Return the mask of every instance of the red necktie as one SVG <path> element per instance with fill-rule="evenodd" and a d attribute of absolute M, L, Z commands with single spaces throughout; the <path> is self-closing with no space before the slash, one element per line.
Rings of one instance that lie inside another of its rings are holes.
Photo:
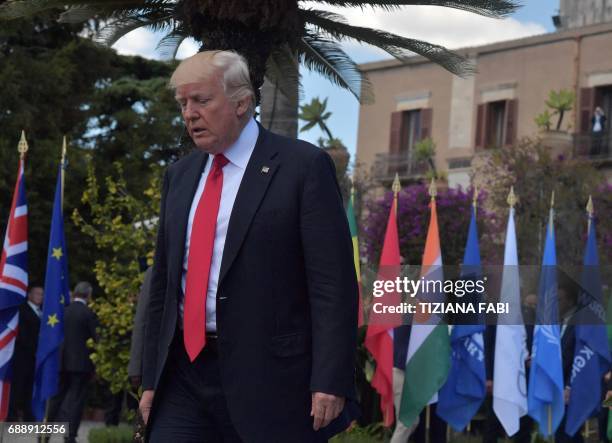
<path fill-rule="evenodd" d="M 221 154 L 216 154 L 212 166 L 206 180 L 204 190 L 198 203 L 192 225 L 187 268 L 184 309 L 184 326 L 183 331 L 185 348 L 192 362 L 205 346 L 206 300 L 216 227 L 223 183 L 223 173 L 222 168 L 228 163 L 228 159 Z"/>

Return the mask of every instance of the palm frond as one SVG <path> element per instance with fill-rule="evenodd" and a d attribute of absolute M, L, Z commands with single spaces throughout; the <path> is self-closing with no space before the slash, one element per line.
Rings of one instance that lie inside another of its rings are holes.
<path fill-rule="evenodd" d="M 475 67 L 469 60 L 441 46 L 419 40 L 407 38 L 380 30 L 363 27 L 353 26 L 330 19 L 328 11 L 308 10 L 300 10 L 303 19 L 314 27 L 317 32 L 330 37 L 338 41 L 343 41 L 349 39 L 379 47 L 401 61 L 405 61 L 413 56 L 410 52 L 418 54 L 443 67 L 453 74 L 464 77 L 475 72 Z"/>
<path fill-rule="evenodd" d="M 298 96 L 301 95 L 301 91 L 299 69 L 299 61 L 296 56 L 287 45 L 283 46 L 274 50 L 268 59 L 266 65 L 266 76 L 271 83 L 277 86 L 282 93 L 287 97 L 291 97 L 295 92 L 296 83 L 298 86 Z"/>
<path fill-rule="evenodd" d="M 0 5 L 0 19 L 4 19 L 8 20 L 13 19 L 30 16 L 52 9 L 63 9 L 67 7 L 73 7 L 81 9 L 85 7 L 101 11 L 103 10 L 108 12 L 139 7 L 142 8 L 144 4 L 143 0 L 93 0 L 85 2 L 82 0 L 10 0 Z M 157 5 L 159 0 L 150 2 Z"/>
<path fill-rule="evenodd" d="M 156 49 L 160 51 L 160 54 L 164 57 L 168 57 L 172 59 L 175 59 L 180 46 L 184 40 L 188 38 L 189 34 L 181 27 L 177 27 L 171 32 L 163 37 L 158 43 Z"/>
<path fill-rule="evenodd" d="M 347 0 L 319 0 L 319 2 L 334 6 L 349 7 L 370 7 L 377 8 L 389 11 L 397 10 L 404 6 L 419 5 L 438 6 L 447 7 L 470 12 L 489 17 L 503 17 L 513 13 L 522 5 L 520 1 L 512 0 L 459 0 L 455 1 L 449 0 L 377 0 L 371 1 Z"/>
<path fill-rule="evenodd" d="M 355 63 L 341 48 L 336 42 L 323 38 L 308 31 L 306 31 L 298 45 L 298 49 L 301 61 L 309 70 L 317 72 L 323 75 L 339 86 L 349 90 L 361 103 L 369 103 L 372 99 L 372 90 L 371 85 L 365 74 L 361 72 Z"/>
<path fill-rule="evenodd" d="M 148 13 L 121 13 L 112 15 L 108 22 L 97 34 L 96 40 L 108 46 L 112 46 L 121 38 L 133 30 L 144 27 L 154 32 L 161 31 L 168 31 L 173 30 L 174 20 L 172 14 L 167 11 L 151 11 Z"/>

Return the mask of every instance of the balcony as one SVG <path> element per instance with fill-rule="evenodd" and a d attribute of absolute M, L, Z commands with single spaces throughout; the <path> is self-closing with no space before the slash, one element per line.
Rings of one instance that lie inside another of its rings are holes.
<path fill-rule="evenodd" d="M 383 182 L 391 182 L 397 173 L 402 182 L 419 180 L 424 177 L 429 168 L 427 162 L 423 161 L 418 162 L 410 158 L 408 153 L 395 154 L 387 153 L 380 153 L 376 155 L 372 173 L 374 179 Z"/>
<path fill-rule="evenodd" d="M 573 154 L 575 158 L 579 158 L 588 159 L 600 163 L 607 163 L 612 162 L 612 136 L 609 132 L 601 136 L 594 136 L 591 134 L 578 134 L 574 135 Z"/>

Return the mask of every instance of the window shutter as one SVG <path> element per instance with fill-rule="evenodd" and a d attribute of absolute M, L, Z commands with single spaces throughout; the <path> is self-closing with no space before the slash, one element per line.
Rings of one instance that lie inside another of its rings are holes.
<path fill-rule="evenodd" d="M 389 152 L 392 154 L 396 154 L 400 152 L 402 133 L 403 112 L 401 111 L 391 113 L 390 143 L 389 148 Z"/>
<path fill-rule="evenodd" d="M 420 109 L 420 130 L 419 141 L 427 138 L 431 138 L 432 130 L 432 118 L 433 110 L 430 108 Z"/>
<path fill-rule="evenodd" d="M 506 122 L 505 129 L 505 136 L 504 145 L 512 145 L 515 143 L 517 134 L 518 105 L 518 100 L 507 100 L 505 108 L 505 118 Z"/>
<path fill-rule="evenodd" d="M 580 93 L 580 132 L 584 134 L 590 133 L 591 129 L 591 117 L 593 112 L 594 104 L 595 88 L 581 88 Z"/>
<path fill-rule="evenodd" d="M 486 104 L 479 104 L 477 108 L 476 134 L 475 137 L 475 145 L 476 149 L 483 149 L 485 144 L 486 116 Z"/>

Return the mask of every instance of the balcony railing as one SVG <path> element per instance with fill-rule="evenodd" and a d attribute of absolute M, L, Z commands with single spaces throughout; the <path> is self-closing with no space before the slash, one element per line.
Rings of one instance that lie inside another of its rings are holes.
<path fill-rule="evenodd" d="M 416 161 L 410 158 L 408 153 L 395 154 L 385 153 L 376 154 L 373 170 L 373 178 L 382 181 L 392 181 L 396 173 L 399 175 L 400 180 L 415 179 L 423 177 L 429 168 L 427 162 L 423 161 Z"/>
<path fill-rule="evenodd" d="M 574 157 L 581 158 L 587 158 L 596 161 L 608 161 L 612 160 L 612 134 L 606 132 L 605 134 L 598 136 L 590 134 L 578 134 L 574 136 L 574 144 L 573 149 Z"/>

